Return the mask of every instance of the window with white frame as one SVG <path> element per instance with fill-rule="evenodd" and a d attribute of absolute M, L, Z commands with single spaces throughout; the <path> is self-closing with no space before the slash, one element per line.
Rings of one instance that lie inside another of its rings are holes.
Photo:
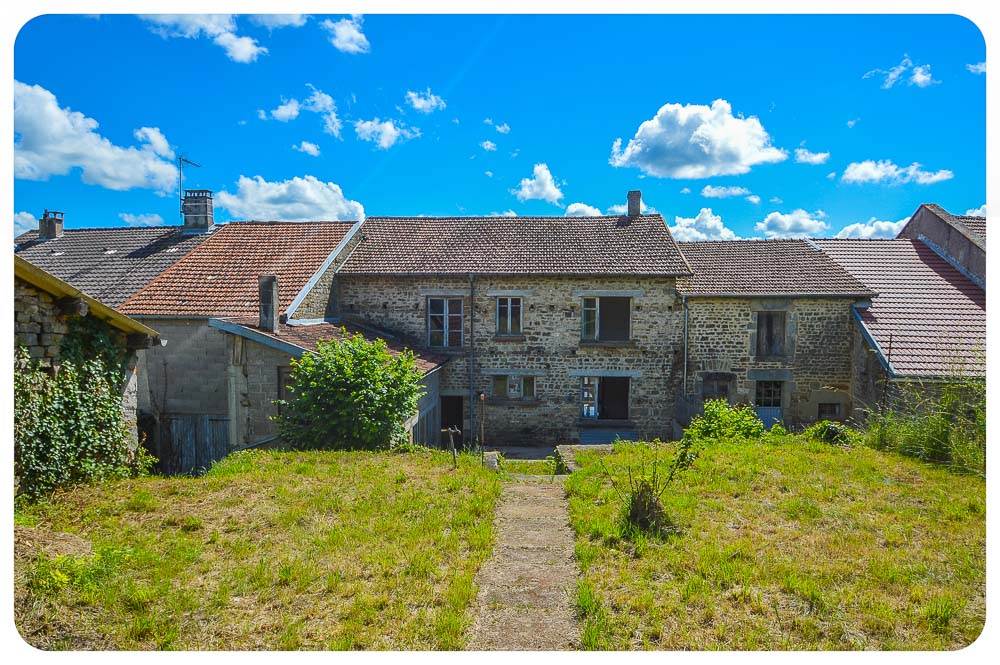
<path fill-rule="evenodd" d="M 463 343 L 463 299 L 459 297 L 452 298 L 438 297 L 429 297 L 428 302 L 428 345 L 432 347 L 461 347 Z"/>
<path fill-rule="evenodd" d="M 503 375 L 495 375 L 493 378 L 493 396 L 495 399 L 518 400 L 534 400 L 536 397 L 535 380 L 535 376 Z"/>
<path fill-rule="evenodd" d="M 612 297 L 584 297 L 582 305 L 582 339 L 586 341 L 626 341 L 630 339 L 631 298 L 616 296 Z"/>
<path fill-rule="evenodd" d="M 503 296 L 497 298 L 496 334 L 499 336 L 517 336 L 522 334 L 522 323 L 521 319 L 522 311 L 522 302 L 520 297 L 513 297 Z"/>

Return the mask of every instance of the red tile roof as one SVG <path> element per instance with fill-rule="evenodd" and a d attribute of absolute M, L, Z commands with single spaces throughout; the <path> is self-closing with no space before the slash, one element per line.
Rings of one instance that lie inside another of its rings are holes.
<path fill-rule="evenodd" d="M 691 272 L 660 214 L 631 217 L 623 216 L 577 217 L 368 217 L 360 228 L 362 240 L 339 270 L 345 273 L 406 274 L 465 274 L 471 272 L 494 274 L 574 274 L 682 275 Z"/>
<path fill-rule="evenodd" d="M 816 296 L 871 297 L 872 291 L 822 252 L 804 240 L 777 239 L 773 240 L 753 240 L 681 242 L 680 247 L 693 271 L 693 276 L 678 280 L 678 290 L 685 295 L 754 297 L 767 296 Z"/>
<path fill-rule="evenodd" d="M 255 317 L 226 318 L 224 320 L 267 337 L 290 344 L 306 351 L 316 351 L 318 341 L 345 339 L 345 335 L 361 334 L 368 339 L 381 338 L 385 340 L 390 354 L 399 355 L 407 347 L 398 340 L 370 329 L 346 322 L 323 322 L 295 325 L 280 324 L 276 334 L 258 328 L 259 319 Z M 415 355 L 415 362 L 418 369 L 425 374 L 435 370 L 449 360 L 449 356 L 438 354 L 422 349 L 412 349 Z"/>
<path fill-rule="evenodd" d="M 123 304 L 119 310 L 134 315 L 161 316 L 228 316 L 255 315 L 258 310 L 258 277 L 262 274 L 278 275 L 280 303 L 283 312 L 353 226 L 351 222 L 232 222 L 216 230 L 195 249 L 174 264 Z"/>
<path fill-rule="evenodd" d="M 920 241 L 907 239 L 871 240 L 845 239 L 820 239 L 815 241 L 828 255 L 878 293 L 871 307 L 860 311 L 861 323 L 878 345 L 896 375 L 902 377 L 936 377 L 960 375 L 984 376 L 985 371 L 986 311 L 984 291 Z"/>

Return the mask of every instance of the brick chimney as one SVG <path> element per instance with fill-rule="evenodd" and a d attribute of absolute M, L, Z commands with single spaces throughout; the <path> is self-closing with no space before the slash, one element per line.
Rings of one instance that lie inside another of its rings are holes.
<path fill-rule="evenodd" d="M 629 217 L 636 217 L 640 215 L 641 211 L 641 191 L 637 190 L 628 191 L 627 198 L 627 213 Z"/>
<path fill-rule="evenodd" d="M 184 223 L 184 231 L 203 232 L 209 230 L 214 224 L 213 199 L 211 190 L 185 190 L 182 208 Z"/>
<path fill-rule="evenodd" d="M 279 316 L 279 304 L 278 279 L 276 275 L 259 275 L 259 329 L 272 333 L 277 332 Z"/>
<path fill-rule="evenodd" d="M 39 221 L 39 237 L 42 241 L 62 237 L 64 228 L 64 213 L 62 212 L 45 210 L 43 216 Z"/>

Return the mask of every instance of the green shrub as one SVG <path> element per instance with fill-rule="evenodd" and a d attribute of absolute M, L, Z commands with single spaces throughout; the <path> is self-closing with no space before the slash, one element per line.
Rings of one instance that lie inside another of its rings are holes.
<path fill-rule="evenodd" d="M 368 340 L 360 334 L 348 335 L 343 340 L 319 341 L 316 353 L 308 353 L 297 359 L 293 359 L 290 391 L 295 398 L 289 402 L 281 401 L 281 415 L 275 418 L 282 438 L 291 448 L 310 449 L 384 449 L 407 440 L 405 421 L 417 412 L 421 374 L 415 365 L 413 353 L 407 350 L 397 355 L 390 354 L 383 339 Z"/>
<path fill-rule="evenodd" d="M 856 443 L 860 440 L 860 434 L 846 425 L 835 421 L 823 420 L 809 427 L 803 431 L 803 436 L 810 439 L 840 446 L 850 446 Z"/>
<path fill-rule="evenodd" d="M 752 439 L 760 438 L 766 429 L 751 405 L 744 404 L 730 405 L 726 399 L 705 400 L 703 407 L 703 414 L 693 419 L 684 432 L 684 438 L 707 439 L 721 439 L 725 438 Z"/>
<path fill-rule="evenodd" d="M 117 384 L 121 379 L 119 361 L 100 356 L 88 361 L 64 360 L 54 375 L 30 359 L 26 350 L 21 348 L 16 351 L 14 381 L 14 465 L 18 494 L 32 501 L 59 488 L 78 483 L 130 476 L 147 472 L 153 460 L 141 445 L 136 445 L 121 410 L 121 397 Z M 74 349 L 82 349 L 82 344 L 74 343 Z M 74 335 L 67 335 L 67 340 L 73 341 Z"/>

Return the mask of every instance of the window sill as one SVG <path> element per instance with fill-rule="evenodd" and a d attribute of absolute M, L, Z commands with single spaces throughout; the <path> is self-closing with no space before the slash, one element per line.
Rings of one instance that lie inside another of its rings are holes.
<path fill-rule="evenodd" d="M 636 428 L 636 422 L 631 420 L 587 418 L 579 418 L 577 426 L 581 428 L 593 428 L 597 429 L 604 428 Z"/>
<path fill-rule="evenodd" d="M 638 340 L 634 339 L 628 340 L 580 340 L 580 347 L 625 347 L 623 348 L 636 347 L 638 344 Z"/>
<path fill-rule="evenodd" d="M 485 404 L 492 406 L 517 407 L 532 407 L 539 406 L 542 402 L 538 399 L 519 399 L 488 398 Z"/>
<path fill-rule="evenodd" d="M 522 335 L 496 335 L 492 338 L 494 342 L 505 343 L 522 343 L 526 341 L 526 336 Z"/>

